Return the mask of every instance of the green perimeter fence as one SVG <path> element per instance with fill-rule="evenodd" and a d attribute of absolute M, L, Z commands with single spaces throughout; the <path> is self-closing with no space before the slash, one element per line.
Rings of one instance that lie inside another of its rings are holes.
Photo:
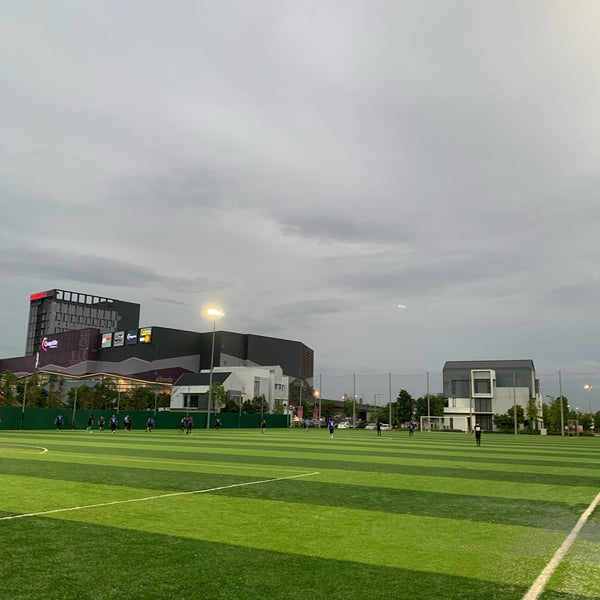
<path fill-rule="evenodd" d="M 86 429 L 90 415 L 94 416 L 94 429 L 98 429 L 98 418 L 104 415 L 106 422 L 105 428 L 109 430 L 109 419 L 116 411 L 80 409 L 75 411 L 67 407 L 63 410 L 55 408 L 25 408 L 24 412 L 20 407 L 0 407 L 0 429 L 9 430 L 15 430 L 22 429 L 33 430 L 56 429 L 55 420 L 57 415 L 61 414 L 64 419 L 63 429 Z M 122 411 L 118 412 L 119 422 L 119 429 L 123 429 L 123 420 L 126 415 L 131 416 L 132 429 L 145 429 L 147 420 L 152 415 L 155 419 L 155 428 L 160 430 L 175 429 L 179 430 L 182 418 L 188 414 L 192 415 L 194 422 L 194 429 L 205 429 L 207 425 L 207 413 L 202 413 L 179 411 L 147 411 Z M 214 429 L 216 417 L 221 418 L 221 427 L 230 429 L 237 428 L 260 428 L 261 414 L 220 413 L 216 415 L 210 414 L 210 427 Z M 264 417 L 267 422 L 267 427 L 279 428 L 288 426 L 288 417 L 284 415 L 265 414 Z"/>

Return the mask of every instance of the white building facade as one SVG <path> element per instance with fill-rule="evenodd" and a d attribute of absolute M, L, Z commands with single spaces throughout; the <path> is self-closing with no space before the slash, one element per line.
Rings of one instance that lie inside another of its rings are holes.
<path fill-rule="evenodd" d="M 444 394 L 447 399 L 447 405 L 444 409 L 444 428 L 471 431 L 477 421 L 487 431 L 495 430 L 492 417 L 496 414 L 506 414 L 508 410 L 516 405 L 521 405 L 527 419 L 527 408 L 531 397 L 535 400 L 538 410 L 539 418 L 537 423 L 531 424 L 535 428 L 541 428 L 542 398 L 532 359 L 524 360 L 472 361 L 449 361 L 445 363 L 443 371 L 443 384 Z"/>
<path fill-rule="evenodd" d="M 217 382 L 222 384 L 229 398 L 239 405 L 246 401 L 260 396 L 264 396 L 272 412 L 279 400 L 286 412 L 288 407 L 289 377 L 284 375 L 280 366 L 250 367 L 233 366 L 235 367 L 214 367 L 212 377 L 213 383 Z M 170 408 L 176 410 L 186 409 L 207 410 L 207 401 L 210 378 L 210 370 L 204 370 L 198 373 L 188 373 L 181 376 L 175 383 L 172 388 Z"/>

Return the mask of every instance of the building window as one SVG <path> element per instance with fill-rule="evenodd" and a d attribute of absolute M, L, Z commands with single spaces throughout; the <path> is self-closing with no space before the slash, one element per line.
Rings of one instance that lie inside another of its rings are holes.
<path fill-rule="evenodd" d="M 484 412 L 491 413 L 492 411 L 492 398 L 476 398 L 474 404 L 474 409 L 476 413 L 481 413 L 479 412 L 486 413 Z"/>
<path fill-rule="evenodd" d="M 474 390 L 476 394 L 487 394 L 491 393 L 491 381 L 488 379 L 474 379 Z"/>
<path fill-rule="evenodd" d="M 194 394 L 184 394 L 184 407 L 187 408 L 198 408 L 199 404 L 199 399 L 198 395 Z"/>

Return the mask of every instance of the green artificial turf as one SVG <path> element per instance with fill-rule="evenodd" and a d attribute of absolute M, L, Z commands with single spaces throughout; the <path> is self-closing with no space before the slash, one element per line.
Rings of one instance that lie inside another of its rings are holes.
<path fill-rule="evenodd" d="M 134 432 L 0 432 L 0 598 L 80 599 L 111 598 L 278 598 L 521 599 L 600 490 L 600 439 L 488 435 L 477 448 L 471 435 L 457 434 L 388 432 L 379 439 L 373 431 L 338 431 L 332 441 L 324 430 L 271 430 L 264 435 L 252 430 L 196 431 L 191 437 L 175 431 Z M 600 517 L 595 512 L 548 583 L 542 599 L 600 598 Z"/>

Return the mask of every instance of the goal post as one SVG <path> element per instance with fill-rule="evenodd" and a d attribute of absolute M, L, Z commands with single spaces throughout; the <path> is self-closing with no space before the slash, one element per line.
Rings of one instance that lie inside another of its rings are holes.
<path fill-rule="evenodd" d="M 439 431 L 454 432 L 459 431 L 468 432 L 468 416 L 421 416 L 420 421 L 421 431 Z"/>

